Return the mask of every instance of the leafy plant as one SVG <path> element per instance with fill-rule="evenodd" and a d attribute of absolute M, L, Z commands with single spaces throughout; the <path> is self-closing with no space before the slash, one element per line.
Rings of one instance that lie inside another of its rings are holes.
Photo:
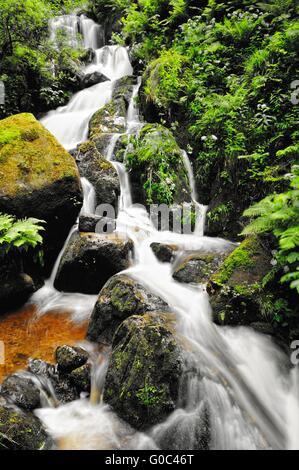
<path fill-rule="evenodd" d="M 34 249 L 37 247 L 42 245 L 43 239 L 40 232 L 44 230 L 43 221 L 33 218 L 29 218 L 21 220 L 16 220 L 13 216 L 5 214 L 0 214 L 0 256 L 3 256 L 9 253 L 19 252 L 18 253 L 26 252 L 30 249 Z"/>
<path fill-rule="evenodd" d="M 291 186 L 287 192 L 279 194 L 270 195 L 248 209 L 244 213 L 245 216 L 255 218 L 242 232 L 243 235 L 265 233 L 273 233 L 278 240 L 279 245 L 279 249 L 275 256 L 277 261 L 285 273 L 281 278 L 281 282 L 290 283 L 290 287 L 299 291 L 299 167 L 294 167 L 292 171 Z"/>
<path fill-rule="evenodd" d="M 159 403 L 164 394 L 163 390 L 158 390 L 156 386 L 152 385 L 150 385 L 146 380 L 144 387 L 138 390 L 136 394 L 136 396 L 142 404 L 149 407 Z"/>

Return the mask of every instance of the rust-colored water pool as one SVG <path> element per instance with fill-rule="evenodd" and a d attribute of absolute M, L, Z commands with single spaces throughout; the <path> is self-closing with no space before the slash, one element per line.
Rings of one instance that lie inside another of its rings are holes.
<path fill-rule="evenodd" d="M 72 345 L 79 341 L 83 340 L 86 334 L 87 323 L 76 324 L 71 321 L 69 313 L 65 312 L 51 312 L 39 317 L 34 306 L 30 306 L 18 311 L 0 316 L 0 340 L 4 346 L 4 361 L 0 360 L 0 384 L 7 375 L 19 370 L 26 368 L 29 358 L 38 358 L 50 362 L 54 362 L 54 354 L 55 350 L 59 345 L 68 344 Z"/>

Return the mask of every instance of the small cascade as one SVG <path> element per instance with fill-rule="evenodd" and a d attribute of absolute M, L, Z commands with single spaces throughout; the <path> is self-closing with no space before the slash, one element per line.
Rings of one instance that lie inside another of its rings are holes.
<path fill-rule="evenodd" d="M 207 211 L 209 207 L 203 205 L 198 202 L 198 196 L 196 187 L 196 183 L 192 166 L 191 162 L 186 151 L 182 149 L 182 155 L 185 167 L 188 175 L 191 192 L 191 196 L 197 213 L 196 222 L 194 233 L 195 235 L 200 237 L 204 235 L 205 221 Z"/>
<path fill-rule="evenodd" d="M 88 18 L 84 15 L 81 15 L 80 20 L 80 32 L 82 33 L 83 39 L 84 47 L 88 49 L 89 48 L 96 50 L 104 45 L 104 31 L 102 27 L 94 22 L 93 20 Z"/>
<path fill-rule="evenodd" d="M 95 72 L 100 72 L 111 80 L 114 81 L 126 76 L 130 76 L 133 75 L 133 69 L 130 63 L 127 50 L 126 48 L 117 45 L 109 46 L 106 45 L 102 48 L 95 50 L 95 58 L 92 64 L 91 64 L 85 69 L 85 73 L 87 74 Z"/>
<path fill-rule="evenodd" d="M 113 162 L 113 164 L 116 169 L 117 170 L 120 182 L 121 192 L 119 206 L 119 210 L 121 211 L 125 211 L 131 207 L 132 205 L 132 201 L 130 185 L 128 172 L 127 172 L 124 164 L 117 162 Z"/>
<path fill-rule="evenodd" d="M 95 190 L 93 186 L 85 177 L 81 178 L 81 182 L 83 190 L 84 197 L 83 200 L 83 205 L 81 210 L 81 214 L 94 214 L 96 209 L 96 194 Z"/>
<path fill-rule="evenodd" d="M 98 296 L 79 294 L 80 293 L 74 294 L 61 292 L 55 289 L 54 285 L 61 260 L 71 238 L 78 230 L 78 220 L 77 223 L 72 227 L 66 240 L 56 260 L 49 279 L 45 281 L 45 285 L 43 287 L 33 294 L 29 302 L 36 305 L 38 310 L 38 315 L 42 315 L 49 312 L 58 311 L 70 312 L 74 322 L 82 322 L 89 318 Z M 94 214 L 96 206 L 96 197 L 94 188 L 86 178 L 81 178 L 81 182 L 83 190 L 83 205 L 80 214 Z"/>
<path fill-rule="evenodd" d="M 68 45 L 73 48 L 79 48 L 81 44 L 79 33 L 79 25 L 80 21 L 77 15 L 64 15 L 55 18 L 50 21 L 50 27 L 49 25 L 50 33 L 50 39 L 59 49 L 59 34 L 62 34 L 63 37 L 66 38 Z"/>
<path fill-rule="evenodd" d="M 133 91 L 130 102 L 127 115 L 127 134 L 132 135 L 130 134 L 135 134 L 143 127 L 143 123 L 140 122 L 139 108 L 136 103 L 136 102 L 142 82 L 142 77 L 138 77 L 137 82 L 138 83 L 134 86 Z"/>

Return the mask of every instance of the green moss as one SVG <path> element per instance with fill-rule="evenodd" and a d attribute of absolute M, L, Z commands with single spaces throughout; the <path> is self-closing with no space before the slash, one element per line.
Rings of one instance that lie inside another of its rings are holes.
<path fill-rule="evenodd" d="M 43 126 L 30 114 L 19 114 L 0 121 L 0 192 L 10 196 L 15 195 L 21 187 L 30 187 L 33 189 L 38 189 L 44 186 L 66 177 L 78 178 L 78 173 L 76 165 L 73 158 Z"/>
<path fill-rule="evenodd" d="M 221 286 L 227 282 L 230 278 L 236 269 L 247 270 L 254 265 L 254 260 L 253 256 L 256 250 L 257 245 L 257 241 L 255 237 L 247 239 L 226 258 L 219 271 L 212 278 L 214 283 Z"/>
<path fill-rule="evenodd" d="M 107 171 L 111 169 L 112 167 L 111 163 L 103 159 L 100 163 L 100 166 L 103 171 Z"/>
<path fill-rule="evenodd" d="M 80 145 L 79 149 L 80 153 L 84 154 L 88 152 L 86 151 L 93 150 L 96 148 L 94 142 L 93 142 L 90 140 L 88 140 Z"/>
<path fill-rule="evenodd" d="M 140 388 L 136 393 L 136 397 L 142 405 L 146 406 L 148 407 L 157 405 L 163 402 L 163 401 L 165 397 L 165 390 L 163 389 L 159 390 L 156 386 L 150 383 L 146 380 L 144 387 Z"/>
<path fill-rule="evenodd" d="M 122 286 L 115 286 L 111 292 L 111 302 L 114 307 L 121 312 L 126 312 L 128 311 L 133 313 L 136 307 L 136 304 L 134 296 L 130 287 Z"/>
<path fill-rule="evenodd" d="M 111 101 L 94 114 L 90 122 L 90 138 L 92 139 L 103 133 L 114 132 L 125 132 L 125 123 L 126 109 L 124 100 L 111 100 Z M 124 122 L 120 124 L 116 124 L 116 120 L 120 117 L 124 117 Z"/>

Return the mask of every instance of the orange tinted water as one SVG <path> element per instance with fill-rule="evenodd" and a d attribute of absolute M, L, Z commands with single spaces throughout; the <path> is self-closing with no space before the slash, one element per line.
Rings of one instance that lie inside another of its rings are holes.
<path fill-rule="evenodd" d="M 54 362 L 54 353 L 56 348 L 60 345 L 67 344 L 72 345 L 85 338 L 87 326 L 86 324 L 74 324 L 70 319 L 68 312 L 52 312 L 37 318 L 35 307 L 27 307 L 17 312 L 8 314 L 0 317 L 0 341 L 4 342 L 5 362 L 2 366 L 0 362 L 0 384 L 4 377 L 18 370 L 26 368 L 29 358 L 38 358 L 50 362 Z"/>

